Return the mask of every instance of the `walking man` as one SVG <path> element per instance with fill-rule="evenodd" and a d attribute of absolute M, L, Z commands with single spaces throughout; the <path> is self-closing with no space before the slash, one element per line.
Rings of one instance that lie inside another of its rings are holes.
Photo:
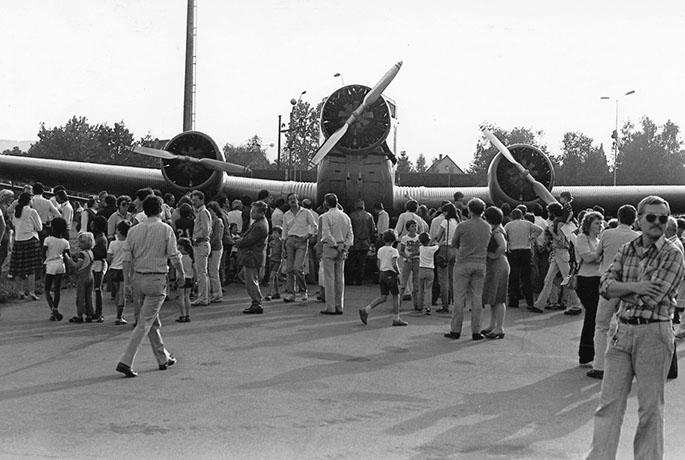
<path fill-rule="evenodd" d="M 458 225 L 452 241 L 452 246 L 457 248 L 457 263 L 454 270 L 454 311 L 451 323 L 451 329 L 449 333 L 444 334 L 446 338 L 458 339 L 461 333 L 465 303 L 470 300 L 471 308 L 471 318 L 472 340 L 479 340 L 484 339 L 480 332 L 480 320 L 482 308 L 482 295 L 486 266 L 487 248 L 491 234 L 491 226 L 481 217 L 485 209 L 485 203 L 478 198 L 472 198 L 467 205 L 469 218 Z"/>
<path fill-rule="evenodd" d="M 595 413 L 592 446 L 587 459 L 615 459 L 624 414 L 633 379 L 637 380 L 638 424 L 633 443 L 635 459 L 663 459 L 664 388 L 674 349 L 674 336 L 671 320 L 676 304 L 675 298 L 685 273 L 683 255 L 663 234 L 670 212 L 669 203 L 657 196 L 648 196 L 637 205 L 638 221 L 643 235 L 620 248 L 609 269 L 601 277 L 600 294 L 608 298 L 620 298 L 616 320 L 609 329 L 610 342 L 605 355 L 605 366 L 599 405 Z"/>
<path fill-rule="evenodd" d="M 306 282 L 304 272 L 304 264 L 306 263 L 309 238 L 317 233 L 317 223 L 312 213 L 300 206 L 297 194 L 292 193 L 288 197 L 289 210 L 283 215 L 283 230 L 284 252 L 286 259 L 287 287 L 288 294 L 284 296 L 284 302 L 293 302 L 295 298 L 295 288 L 296 284 L 301 293 L 303 302 L 308 301 Z"/>
<path fill-rule="evenodd" d="M 351 219 L 338 208 L 338 199 L 336 195 L 328 192 L 323 199 L 327 210 L 321 217 L 323 251 L 322 260 L 324 274 L 326 309 L 320 312 L 324 314 L 343 314 L 344 304 L 344 271 L 345 260 L 354 240 Z"/>
<path fill-rule="evenodd" d="M 250 216 L 253 222 L 240 240 L 234 245 L 238 248 L 237 259 L 238 263 L 244 267 L 244 279 L 247 292 L 251 299 L 251 306 L 242 311 L 245 314 L 263 314 L 262 301 L 262 296 L 259 284 L 261 268 L 265 265 L 266 257 L 266 248 L 269 229 L 267 220 L 265 216 L 267 211 L 268 206 L 262 201 L 257 201 L 252 204 L 250 211 Z"/>
<path fill-rule="evenodd" d="M 135 308 L 139 310 L 137 316 L 137 322 L 125 351 L 115 370 L 129 377 L 136 377 L 137 373 L 132 370 L 133 361 L 144 336 L 148 336 L 160 370 L 164 370 L 176 363 L 176 359 L 165 349 L 160 330 L 161 326 L 159 312 L 166 296 L 167 286 L 166 275 L 168 270 L 167 259 L 174 266 L 180 279 L 185 278 L 181 257 L 176 245 L 176 239 L 172 228 L 161 221 L 162 201 L 158 196 L 150 195 L 143 201 L 143 209 L 147 217 L 143 222 L 131 228 L 124 244 L 123 274 L 125 286 L 132 292 Z"/>
<path fill-rule="evenodd" d="M 190 304 L 194 306 L 208 306 L 210 301 L 209 294 L 210 286 L 208 272 L 208 259 L 211 252 L 210 242 L 210 238 L 212 226 L 212 221 L 210 213 L 205 204 L 205 197 L 203 192 L 195 189 L 190 196 L 192 205 L 195 209 L 196 216 L 194 221 L 193 236 L 194 263 L 198 284 L 198 298 Z"/>

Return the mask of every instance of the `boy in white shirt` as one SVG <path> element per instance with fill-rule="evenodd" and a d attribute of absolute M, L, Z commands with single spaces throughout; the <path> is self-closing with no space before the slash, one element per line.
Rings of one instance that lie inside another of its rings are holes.
<path fill-rule="evenodd" d="M 392 246 L 396 240 L 396 236 L 394 230 L 388 230 L 383 233 L 384 246 L 377 250 L 377 263 L 379 271 L 379 283 L 381 295 L 373 300 L 370 304 L 359 310 L 359 315 L 362 323 L 366 325 L 370 310 L 385 302 L 389 294 L 392 294 L 393 300 L 393 319 L 392 326 L 406 326 L 409 324 L 402 320 L 399 315 L 400 305 L 400 300 L 398 282 L 399 269 L 398 264 L 399 254 L 396 248 Z"/>
<path fill-rule="evenodd" d="M 431 310 L 430 306 L 431 304 L 432 288 L 434 280 L 434 255 L 440 246 L 436 245 L 429 245 L 430 241 L 429 233 L 423 232 L 418 237 L 421 244 L 419 248 L 419 265 L 418 282 L 419 286 L 417 299 L 416 303 L 421 307 L 422 306 L 426 315 L 431 315 Z"/>

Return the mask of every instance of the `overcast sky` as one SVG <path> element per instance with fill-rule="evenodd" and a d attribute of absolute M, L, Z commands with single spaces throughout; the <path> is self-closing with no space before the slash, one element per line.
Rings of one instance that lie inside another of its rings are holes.
<path fill-rule="evenodd" d="M 422 152 L 429 158 L 448 153 L 462 168 L 469 166 L 483 120 L 509 129 L 520 125 L 545 132 L 544 140 L 552 152 L 559 152 L 564 131 L 583 131 L 609 152 L 615 114 L 615 102 L 599 100 L 601 96 L 619 96 L 632 89 L 637 92 L 620 100 L 619 120 L 637 122 L 645 113 L 661 126 L 668 118 L 685 128 L 685 1 L 470 1 L 348 0 L 344 2 L 323 0 L 197 0 L 197 75 L 196 128 L 212 136 L 220 144 L 240 144 L 255 134 L 276 145 L 278 113 L 287 118 L 291 99 L 306 90 L 305 100 L 315 104 L 342 84 L 333 74 L 341 73 L 345 84 L 359 83 L 372 86 L 395 61 L 403 60 L 405 65 L 385 93 L 398 103 L 398 150 L 407 150 L 412 160 Z M 41 121 L 49 127 L 63 124 L 73 115 L 86 116 L 91 123 L 123 121 L 138 138 L 149 132 L 155 137 L 169 138 L 182 130 L 182 117 L 186 0 L 26 0 L 2 3 L 0 10 L 0 139 L 35 140 Z M 276 157 L 275 147 L 267 149 L 271 159 Z"/>

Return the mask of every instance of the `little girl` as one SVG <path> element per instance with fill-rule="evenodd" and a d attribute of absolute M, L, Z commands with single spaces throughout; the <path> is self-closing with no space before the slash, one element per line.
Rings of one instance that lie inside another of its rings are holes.
<path fill-rule="evenodd" d="M 102 308 L 103 304 L 102 295 L 102 290 L 103 278 L 107 270 L 107 240 L 106 236 L 107 228 L 107 220 L 104 216 L 98 215 L 92 219 L 90 225 L 94 236 L 93 259 L 92 269 L 93 273 L 95 298 L 95 312 L 93 320 L 100 323 L 104 322 L 104 318 L 102 314 Z"/>
<path fill-rule="evenodd" d="M 189 314 L 190 308 L 190 296 L 193 286 L 193 249 L 190 239 L 186 238 L 179 238 L 177 244 L 182 256 L 182 263 L 186 278 L 181 282 L 179 286 L 182 290 L 182 296 L 180 302 L 180 315 L 176 322 L 190 322 L 190 318 Z"/>
<path fill-rule="evenodd" d="M 65 263 L 74 274 L 76 279 L 77 291 L 76 300 L 77 314 L 68 321 L 72 323 L 84 323 L 83 315 L 86 315 L 85 322 L 92 322 L 94 313 L 92 304 L 93 278 L 92 270 L 93 258 L 92 249 L 94 245 L 94 238 L 91 232 L 80 233 L 78 239 L 78 243 L 81 250 L 74 259 L 68 256 L 64 257 Z"/>
<path fill-rule="evenodd" d="M 52 222 L 52 234 L 44 239 L 43 250 L 43 254 L 45 262 L 45 296 L 52 313 L 50 317 L 50 321 L 61 321 L 63 316 L 58 310 L 60 299 L 61 285 L 62 277 L 66 270 L 63 258 L 63 254 L 68 253 L 70 248 L 69 242 L 66 238 L 67 234 L 67 222 L 62 218 L 55 218 Z"/>

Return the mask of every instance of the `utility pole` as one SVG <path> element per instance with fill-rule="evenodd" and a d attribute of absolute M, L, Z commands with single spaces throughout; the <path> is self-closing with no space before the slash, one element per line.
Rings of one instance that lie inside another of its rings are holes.
<path fill-rule="evenodd" d="M 194 75 L 196 61 L 194 49 L 195 47 L 195 35 L 196 31 L 195 22 L 195 0 L 188 0 L 187 5 L 186 51 L 185 62 L 184 100 L 183 113 L 183 131 L 191 131 L 194 127 L 194 104 L 195 84 Z"/>

